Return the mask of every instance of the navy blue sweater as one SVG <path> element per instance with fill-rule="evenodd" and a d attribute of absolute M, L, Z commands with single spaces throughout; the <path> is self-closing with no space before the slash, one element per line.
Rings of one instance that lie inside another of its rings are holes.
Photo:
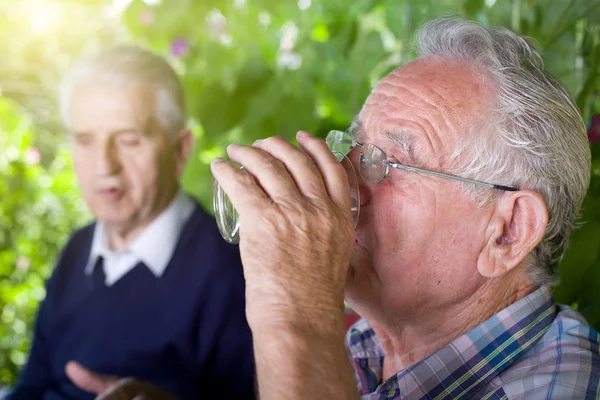
<path fill-rule="evenodd" d="M 102 268 L 96 268 L 91 277 L 83 273 L 91 250 L 94 226 L 90 225 L 75 233 L 65 248 L 52 276 L 47 283 L 47 296 L 40 306 L 29 360 L 10 399 L 44 400 L 93 399 L 94 395 L 85 392 L 72 385 L 64 371 L 67 361 L 74 360 L 96 372 L 123 377 L 130 376 L 152 383 L 183 399 L 250 399 L 254 397 L 254 364 L 250 331 L 245 318 L 244 281 L 238 248 L 228 244 L 222 239 L 213 219 L 198 206 L 185 225 L 173 256 L 163 276 L 158 279 L 141 263 L 110 287 L 103 284 Z"/>

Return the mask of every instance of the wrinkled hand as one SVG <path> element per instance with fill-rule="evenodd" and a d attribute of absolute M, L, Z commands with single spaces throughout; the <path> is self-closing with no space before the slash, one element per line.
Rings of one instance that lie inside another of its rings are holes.
<path fill-rule="evenodd" d="M 343 288 L 354 243 L 354 234 L 347 173 L 328 148 L 325 142 L 305 132 L 299 132 L 297 138 L 300 149 L 276 136 L 256 143 L 252 146 L 230 145 L 227 154 L 235 162 L 244 166 L 246 173 L 221 159 L 216 159 L 211 165 L 213 174 L 229 197 L 240 216 L 240 248 L 246 281 L 247 313 L 248 321 L 253 328 L 278 325 L 278 323 L 309 323 L 313 321 L 322 325 L 330 323 L 332 315 L 343 315 Z"/>
<path fill-rule="evenodd" d="M 65 368 L 66 373 L 69 378 L 75 385 L 84 390 L 98 395 L 95 400 L 177 400 L 176 398 L 165 392 L 147 383 L 136 380 L 132 378 L 121 378 L 103 375 L 91 371 L 75 361 L 70 361 Z"/>

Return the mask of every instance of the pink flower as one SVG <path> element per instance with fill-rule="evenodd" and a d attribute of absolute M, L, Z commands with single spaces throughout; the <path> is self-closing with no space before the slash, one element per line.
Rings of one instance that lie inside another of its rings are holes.
<path fill-rule="evenodd" d="M 183 38 L 177 38 L 172 42 L 170 50 L 171 54 L 175 56 L 176 57 L 182 57 L 186 55 L 188 53 L 189 49 L 189 45 L 187 41 Z"/>
<path fill-rule="evenodd" d="M 594 143 L 600 141 L 600 113 L 592 118 L 588 131 L 588 136 L 590 143 Z"/>
<path fill-rule="evenodd" d="M 25 152 L 24 157 L 25 163 L 32 165 L 35 165 L 40 163 L 41 159 L 41 154 L 39 150 L 37 148 L 33 147 L 29 147 Z"/>
<path fill-rule="evenodd" d="M 153 24 L 155 20 L 155 15 L 153 11 L 151 10 L 146 9 L 140 13 L 138 20 L 141 25 L 148 26 Z"/>

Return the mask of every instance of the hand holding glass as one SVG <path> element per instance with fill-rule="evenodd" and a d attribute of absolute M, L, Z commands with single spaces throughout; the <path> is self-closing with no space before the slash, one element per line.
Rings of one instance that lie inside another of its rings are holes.
<path fill-rule="evenodd" d="M 353 165 L 346 155 L 353 145 L 348 145 L 348 141 L 352 139 L 348 134 L 340 131 L 331 131 L 328 135 L 326 141 L 330 149 L 346 170 L 348 178 L 352 208 L 351 209 L 355 226 L 358 222 L 360 202 L 357 178 Z M 240 220 L 239 215 L 231 203 L 228 197 L 216 180 L 213 181 L 213 204 L 216 221 L 221 234 L 226 241 L 234 244 L 239 242 Z"/>

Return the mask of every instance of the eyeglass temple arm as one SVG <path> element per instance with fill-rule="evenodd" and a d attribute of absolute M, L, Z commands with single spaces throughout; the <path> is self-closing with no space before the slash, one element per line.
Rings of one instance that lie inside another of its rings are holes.
<path fill-rule="evenodd" d="M 409 166 L 403 164 L 395 163 L 388 161 L 388 165 L 394 168 L 426 174 L 439 177 L 451 179 L 467 183 L 475 184 L 489 188 L 507 191 L 518 191 L 519 189 L 507 186 L 493 184 L 452 175 Z M 363 144 L 352 139 L 346 139 L 338 140 L 340 139 L 331 141 L 337 144 L 347 144 L 351 146 L 351 148 L 358 147 L 362 148 Z"/>
<path fill-rule="evenodd" d="M 467 183 L 475 184 L 489 188 L 497 189 L 507 191 L 518 191 L 519 189 L 507 186 L 502 185 L 498 185 L 480 181 L 470 179 L 448 174 L 422 169 L 417 167 L 413 167 L 402 164 L 390 162 L 388 161 L 390 167 L 401 169 L 409 171 L 421 173 L 444 178 L 447 178 Z"/>

